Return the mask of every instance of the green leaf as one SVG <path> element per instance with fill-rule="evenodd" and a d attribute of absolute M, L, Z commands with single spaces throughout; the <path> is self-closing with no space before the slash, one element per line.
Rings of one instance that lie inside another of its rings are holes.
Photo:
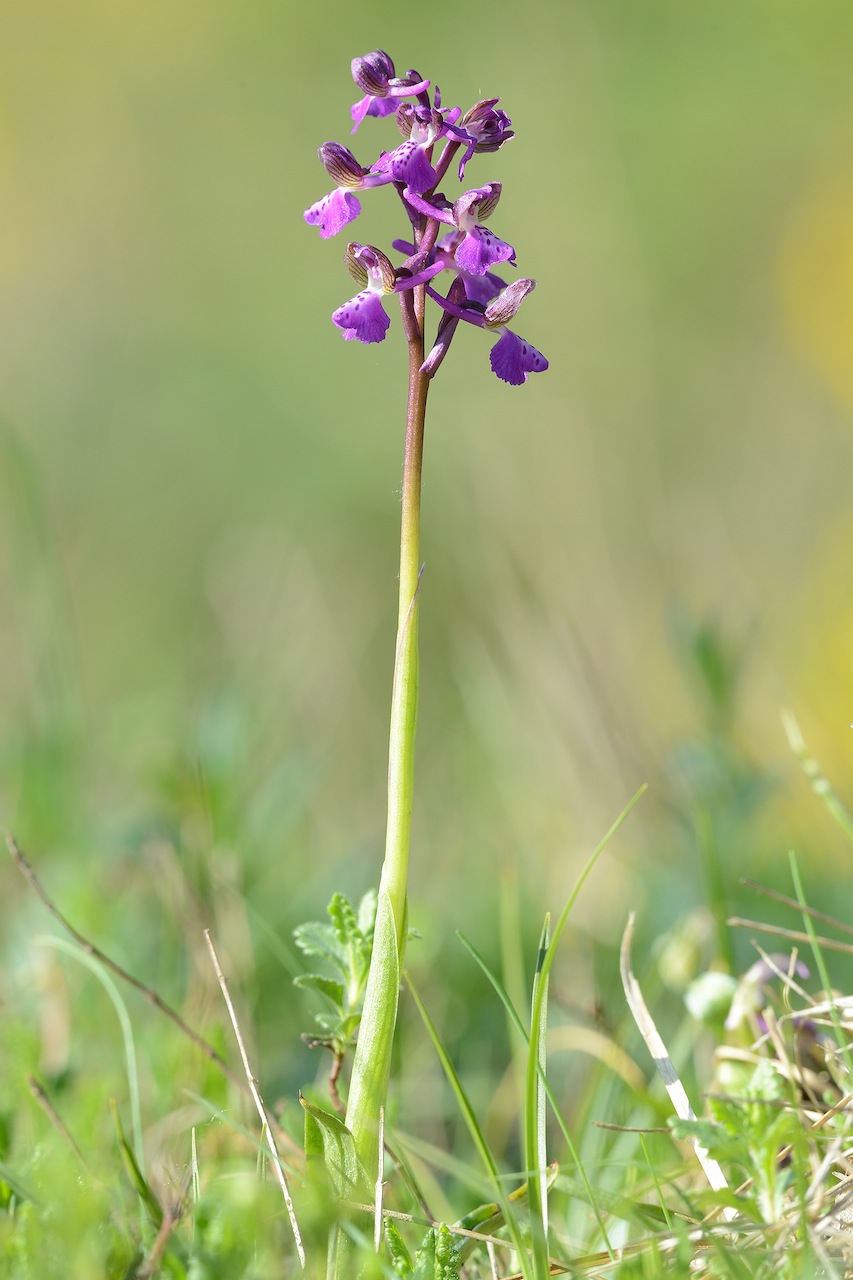
<path fill-rule="evenodd" d="M 529 1188 L 530 1220 L 535 1267 L 538 1276 L 547 1277 L 550 1273 L 548 1245 L 548 1225 L 545 1084 L 548 987 L 548 972 L 545 966 L 549 945 L 550 917 L 546 915 L 540 938 L 532 992 L 531 1032 L 528 1049 L 525 1096 L 525 1146 L 527 1167 L 532 1172 Z"/>
<path fill-rule="evenodd" d="M 330 1001 L 337 1008 L 342 1008 L 344 997 L 344 988 L 342 983 L 338 981 L 319 974 L 310 973 L 300 975 L 294 979 L 294 985 L 300 988 L 316 991 Z"/>
<path fill-rule="evenodd" d="M 340 946 L 345 949 L 361 940 L 361 935 L 352 906 L 344 895 L 340 893 L 335 893 L 332 898 L 327 909 L 328 913 L 331 918 L 337 940 Z"/>
<path fill-rule="evenodd" d="M 385 1239 L 391 1261 L 392 1268 L 396 1275 L 404 1278 L 413 1275 L 413 1263 L 407 1247 L 398 1228 L 392 1219 L 386 1218 L 384 1222 Z"/>
<path fill-rule="evenodd" d="M 456 1250 L 454 1237 L 446 1224 L 441 1223 L 436 1234 L 435 1259 L 435 1280 L 459 1280 L 460 1266 L 460 1261 Z"/>
<path fill-rule="evenodd" d="M 327 1176 L 336 1195 L 343 1199 L 356 1199 L 369 1194 L 369 1181 L 357 1154 L 353 1136 L 340 1117 L 313 1104 L 300 1094 L 299 1100 L 306 1113 L 306 1126 L 305 1133 L 306 1155 L 316 1168 L 321 1156 Z"/>
<path fill-rule="evenodd" d="M 414 1269 L 415 1280 L 434 1280 L 435 1274 L 436 1233 L 434 1229 L 430 1228 L 415 1256 Z"/>
<path fill-rule="evenodd" d="M 376 890 L 372 889 L 364 894 L 359 905 L 357 917 L 358 928 L 363 937 L 367 940 L 372 938 L 374 930 L 377 911 L 378 899 Z"/>
<path fill-rule="evenodd" d="M 527 1253 L 519 1226 L 511 1209 L 495 1159 L 480 1126 L 475 1113 L 445 1046 L 420 996 L 407 975 L 406 981 L 457 1101 L 473 1141 L 486 1168 L 505 1217 L 505 1222 L 518 1254 L 523 1276 L 528 1280 L 531 1275 Z"/>
<path fill-rule="evenodd" d="M 111 1098 L 110 1107 L 114 1118 L 121 1155 L 129 1180 L 140 1199 L 151 1222 L 158 1230 L 162 1222 L 163 1212 L 160 1203 L 142 1173 L 124 1131 L 116 1101 Z"/>
<path fill-rule="evenodd" d="M 327 923 L 314 921 L 301 924 L 294 929 L 293 934 L 296 945 L 305 955 L 323 957 L 331 961 L 344 972 L 346 972 L 346 964 L 343 950 L 338 942 L 333 926 Z"/>
<path fill-rule="evenodd" d="M 379 1110 L 385 1103 L 390 1075 L 391 1057 L 399 993 L 400 976 L 396 926 L 389 894 L 383 890 L 380 895 L 376 923 L 372 962 L 365 997 L 361 1025 L 348 1098 L 347 1121 L 351 1127 L 359 1154 L 366 1167 L 373 1170 L 377 1167 Z"/>

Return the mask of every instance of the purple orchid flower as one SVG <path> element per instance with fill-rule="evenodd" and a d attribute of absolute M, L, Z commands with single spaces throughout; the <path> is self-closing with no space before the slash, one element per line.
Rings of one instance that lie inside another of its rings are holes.
<path fill-rule="evenodd" d="M 421 288 L 441 308 L 435 344 L 420 366 L 421 374 L 431 378 L 446 354 L 460 321 L 496 333 L 489 360 L 494 374 L 509 385 L 522 385 L 531 374 L 548 369 L 546 357 L 508 326 L 536 282 L 525 278 L 509 284 L 491 269 L 502 263 L 516 266 L 516 249 L 484 225 L 499 202 L 503 186 L 496 181 L 465 191 L 453 203 L 435 189 L 447 176 L 455 154 L 461 152 L 458 168 L 460 182 L 473 155 L 497 151 L 514 136 L 509 115 L 498 107 L 499 97 L 483 98 L 464 114 L 458 106 L 442 107 L 440 92 L 413 70 L 398 78 L 390 55 L 379 49 L 352 61 L 352 76 L 365 96 L 352 107 L 353 133 L 368 114 L 380 118 L 394 113 L 403 141 L 366 169 L 346 147 L 328 141 L 318 154 L 335 187 L 303 213 L 306 222 L 318 228 L 322 239 L 334 236 L 361 214 L 359 192 L 393 183 L 411 223 L 411 241 L 395 240 L 394 245 L 407 259 L 398 270 L 374 245 L 349 244 L 345 263 L 360 287 L 357 294 L 335 310 L 331 319 L 347 339 L 369 344 L 383 341 L 391 324 L 384 307 L 385 296 Z M 423 294 L 416 305 L 404 299 L 403 322 L 409 342 L 424 342 Z M 428 283 L 446 270 L 453 275 L 444 295 Z M 442 224 L 449 230 L 438 239 Z"/>
<path fill-rule="evenodd" d="M 454 231 L 440 239 L 428 255 L 428 262 L 440 261 L 444 264 L 445 269 L 454 271 L 464 285 L 464 294 L 463 299 L 481 304 L 484 308 L 507 287 L 507 282 L 496 274 L 487 271 L 479 275 L 475 275 L 460 268 L 454 256 L 459 239 L 458 233 Z M 407 256 L 415 255 L 416 248 L 411 242 L 395 239 L 392 243 L 393 248 Z"/>
<path fill-rule="evenodd" d="M 361 203 L 353 193 L 384 185 L 393 180 L 390 174 L 373 173 L 361 166 L 352 152 L 338 143 L 326 142 L 319 148 L 318 155 L 328 174 L 337 185 L 333 191 L 320 199 L 303 214 L 304 220 L 310 225 L 318 226 L 322 239 L 335 235 L 358 216 L 361 210 Z"/>
<path fill-rule="evenodd" d="M 550 364 L 541 352 L 505 326 L 514 317 L 526 296 L 535 288 L 535 280 L 524 278 L 510 284 L 485 309 L 473 301 L 462 302 L 452 296 L 452 289 L 445 298 L 428 285 L 426 292 L 450 315 L 482 328 L 500 331 L 501 337 L 490 351 L 490 364 L 497 377 L 511 385 L 523 385 L 530 373 L 546 371 Z M 432 373 L 436 356 L 435 347 L 421 367 Z"/>
<path fill-rule="evenodd" d="M 510 117 L 501 109 L 495 109 L 500 99 L 496 97 L 479 101 L 465 114 L 460 122 L 460 129 L 465 133 L 467 141 L 466 150 L 459 163 L 458 173 L 459 181 L 463 181 L 466 165 L 474 154 L 496 151 L 514 136 Z"/>
<path fill-rule="evenodd" d="M 332 316 L 333 323 L 342 330 L 345 340 L 354 340 L 367 344 L 383 341 L 390 326 L 390 320 L 382 304 L 382 298 L 388 294 L 408 290 L 425 283 L 445 268 L 440 264 L 434 264 L 415 274 L 409 273 L 399 276 L 388 258 L 374 246 L 350 243 L 345 254 L 345 262 L 351 275 L 357 282 L 366 286 L 360 292 L 337 309 Z"/>
<path fill-rule="evenodd" d="M 407 189 L 416 195 L 422 195 L 434 187 L 438 177 L 430 159 L 431 151 L 435 143 L 449 131 L 461 113 L 459 107 L 444 111 L 405 104 L 396 111 L 396 121 L 405 140 L 395 149 L 382 155 L 370 172 L 378 174 L 390 174 L 393 181 L 402 183 Z"/>
<path fill-rule="evenodd" d="M 464 193 L 452 206 L 443 198 L 426 201 L 416 193 L 408 189 L 403 193 L 407 203 L 427 216 L 454 226 L 462 235 L 455 250 L 456 266 L 474 276 L 484 275 L 492 265 L 505 261 L 515 266 L 515 249 L 481 224 L 490 215 L 500 199 L 502 183 L 490 183 Z"/>
<path fill-rule="evenodd" d="M 381 118 L 394 113 L 401 98 L 425 93 L 430 84 L 429 80 L 422 80 L 415 71 L 410 70 L 405 78 L 397 78 L 393 61 L 382 49 L 352 60 L 351 68 L 354 81 L 366 95 L 351 107 L 353 126 L 351 133 L 355 133 L 363 119 L 368 115 Z"/>

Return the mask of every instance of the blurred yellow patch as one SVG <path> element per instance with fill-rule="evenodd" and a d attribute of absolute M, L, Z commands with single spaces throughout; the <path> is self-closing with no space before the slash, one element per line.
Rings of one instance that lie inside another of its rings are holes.
<path fill-rule="evenodd" d="M 853 175 L 832 177 L 813 190 L 795 214 L 783 243 L 779 262 L 781 291 L 785 317 L 794 343 L 846 404 L 853 406 Z"/>

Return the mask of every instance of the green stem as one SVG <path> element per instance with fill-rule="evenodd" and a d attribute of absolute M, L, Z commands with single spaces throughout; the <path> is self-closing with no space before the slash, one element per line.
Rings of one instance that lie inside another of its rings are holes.
<path fill-rule="evenodd" d="M 407 927 L 406 894 L 414 779 L 414 756 L 418 692 L 418 589 L 420 569 L 420 528 L 421 482 L 425 416 L 429 378 L 420 371 L 424 360 L 423 317 L 424 289 L 401 295 L 403 319 L 409 346 L 409 382 L 402 498 L 398 621 L 391 712 L 388 777 L 388 810 L 385 855 L 380 884 L 376 931 L 345 1120 L 353 1135 L 357 1151 L 368 1177 L 376 1178 L 379 1158 L 379 1115 L 387 1096 L 400 975 Z"/>

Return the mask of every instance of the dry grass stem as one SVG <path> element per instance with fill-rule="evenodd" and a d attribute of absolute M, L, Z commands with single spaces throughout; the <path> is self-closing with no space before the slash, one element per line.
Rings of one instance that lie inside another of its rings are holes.
<path fill-rule="evenodd" d="M 620 953 L 620 971 L 626 999 L 631 1013 L 657 1068 L 677 1115 L 683 1120 L 694 1120 L 696 1116 L 662 1039 L 647 1007 L 640 988 L 631 966 L 631 945 L 635 918 L 631 913 L 623 937 Z M 715 1190 L 728 1189 L 728 1183 L 721 1166 L 705 1149 L 696 1138 L 692 1142 L 695 1153 L 711 1187 Z M 723 1211 L 725 1218 L 730 1221 L 737 1216 L 736 1211 L 727 1206 Z"/>
<path fill-rule="evenodd" d="M 290 1222 L 301 1267 L 305 1269 L 306 1259 L 300 1231 L 282 1162 L 276 1143 L 271 1120 L 258 1088 L 257 1082 L 252 1070 L 227 982 L 209 931 L 205 929 L 204 937 L 208 947 L 215 972 L 231 1021 L 249 1089 L 262 1123 L 262 1132 L 271 1152 L 273 1164 L 280 1186 Z"/>

